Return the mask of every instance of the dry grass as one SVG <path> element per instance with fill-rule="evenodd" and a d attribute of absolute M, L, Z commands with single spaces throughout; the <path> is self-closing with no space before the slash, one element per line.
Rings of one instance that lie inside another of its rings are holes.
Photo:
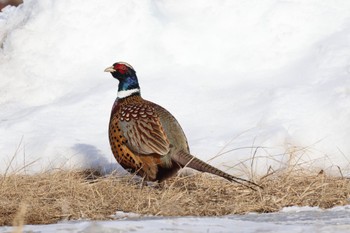
<path fill-rule="evenodd" d="M 254 191 L 249 189 L 208 174 L 199 174 L 192 176 L 175 178 L 157 186 L 145 186 L 141 188 L 139 183 L 129 177 L 119 178 L 114 175 L 103 177 L 96 173 L 92 175 L 87 172 L 50 172 L 33 175 L 12 175 L 0 177 L 0 225 L 46 224 L 68 219 L 93 219 L 97 220 L 114 218 L 111 216 L 118 210 L 146 215 L 181 216 L 191 215 L 198 216 L 215 216 L 231 214 L 243 214 L 249 212 L 270 212 L 277 211 L 286 206 L 318 206 L 322 208 L 328 208 L 338 205 L 344 205 L 349 204 L 350 190 L 350 180 L 345 178 L 329 177 L 323 174 L 313 174 L 299 170 L 291 172 L 266 176 L 260 179 L 259 184 L 263 186 L 264 190 Z"/>

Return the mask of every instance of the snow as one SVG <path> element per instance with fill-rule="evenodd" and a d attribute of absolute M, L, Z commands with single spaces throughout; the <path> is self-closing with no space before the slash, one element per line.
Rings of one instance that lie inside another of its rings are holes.
<path fill-rule="evenodd" d="M 26 171 L 39 171 L 56 167 L 95 167 L 107 171 L 118 168 L 108 146 L 107 127 L 111 106 L 116 96 L 117 81 L 102 70 L 117 61 L 126 61 L 134 66 L 138 74 L 144 97 L 165 107 L 176 116 L 186 132 L 193 154 L 204 160 L 219 156 L 209 161 L 214 165 L 236 175 L 258 174 L 265 173 L 268 168 L 280 169 L 294 163 L 301 163 L 313 168 L 335 171 L 338 165 L 345 175 L 349 175 L 350 131 L 350 46 L 348 42 L 350 37 L 350 4 L 347 0 L 303 1 L 284 1 L 280 0 L 246 1 L 155 1 L 106 0 L 101 2 L 69 1 L 49 1 L 27 0 L 19 7 L 6 7 L 0 15 L 0 72 L 1 78 L 0 111 L 0 171 L 18 171 L 24 167 Z M 254 165 L 250 168 L 250 160 L 254 157 Z"/>
<path fill-rule="evenodd" d="M 283 211 L 276 213 L 264 214 L 232 215 L 221 217 L 171 217 L 167 218 L 163 217 L 142 217 L 138 218 L 132 214 L 118 212 L 116 216 L 130 216 L 130 218 L 121 220 L 101 221 L 73 221 L 47 225 L 28 225 L 24 226 L 23 232 L 49 233 L 54 232 L 62 233 L 67 232 L 85 232 L 89 233 L 98 232 L 118 232 L 122 233 L 131 232 L 139 233 L 156 232 L 186 232 L 190 233 L 215 232 L 240 232 L 244 233 L 267 232 L 281 233 L 298 232 L 320 233 L 333 232 L 341 233 L 349 232 L 350 220 L 348 217 L 350 212 L 350 206 L 344 206 L 326 210 L 308 207 L 293 207 L 293 210 Z M 15 232 L 13 227 L 0 227 L 0 233 L 6 233 Z"/>

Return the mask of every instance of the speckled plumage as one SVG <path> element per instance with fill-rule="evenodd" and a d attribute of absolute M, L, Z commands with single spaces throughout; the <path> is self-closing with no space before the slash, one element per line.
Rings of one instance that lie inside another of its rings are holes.
<path fill-rule="evenodd" d="M 137 173 L 145 178 L 152 181 L 159 180 L 163 180 L 173 175 L 181 168 L 176 162 L 172 160 L 170 155 L 175 148 L 173 145 L 174 143 L 178 145 L 175 149 L 180 149 L 189 152 L 186 138 L 175 118 L 171 117 L 167 111 L 161 107 L 151 102 L 144 100 L 138 95 L 134 95 L 126 98 L 116 100 L 112 110 L 109 127 L 109 136 L 111 148 L 116 159 L 123 167 Z M 171 128 L 175 132 L 172 136 L 168 137 Z M 172 120 L 172 123 L 167 122 Z"/>
<path fill-rule="evenodd" d="M 191 155 L 189 149 L 186 137 L 181 127 L 176 119 L 167 110 L 152 102 L 143 99 L 140 94 L 140 90 L 135 71 L 129 64 L 123 62 L 119 62 L 108 68 L 104 71 L 111 72 L 112 76 L 119 80 L 118 97 L 115 102 L 112 109 L 109 126 L 109 138 L 112 151 L 116 159 L 120 165 L 131 172 L 135 172 L 139 175 L 150 181 L 161 181 L 174 175 L 180 169 L 185 166 L 204 172 L 208 172 L 238 183 L 246 182 L 247 184 L 256 185 L 255 183 L 227 174 Z"/>

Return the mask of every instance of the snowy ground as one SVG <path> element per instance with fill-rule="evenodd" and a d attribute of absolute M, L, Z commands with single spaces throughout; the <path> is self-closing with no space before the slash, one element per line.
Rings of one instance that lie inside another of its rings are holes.
<path fill-rule="evenodd" d="M 74 233 L 82 232 L 86 233 L 105 232 L 116 232 L 121 233 L 132 232 L 136 233 L 161 232 L 184 232 L 188 233 L 219 232 L 229 232 L 252 233 L 262 232 L 267 233 L 291 233 L 307 232 L 310 233 L 329 233 L 327 232 L 345 233 L 349 232 L 350 226 L 350 205 L 343 207 L 339 207 L 327 210 L 321 210 L 317 208 L 305 207 L 291 207 L 283 209 L 281 212 L 269 214 L 250 214 L 241 216 L 237 215 L 213 218 L 203 217 L 205 218 L 192 217 L 172 218 L 150 217 L 141 219 L 137 217 L 110 221 L 99 221 L 95 222 L 87 221 L 65 222 L 57 224 L 38 226 L 25 226 L 24 232 L 49 233 Z M 11 227 L 0 227 L 0 233 L 11 233 L 14 229 Z M 117 217 L 124 217 L 120 213 Z"/>
<path fill-rule="evenodd" d="M 272 166 L 276 169 L 286 166 L 291 159 L 316 167 L 327 169 L 340 165 L 346 175 L 349 170 L 350 136 L 350 17 L 350 2 L 346 0 L 330 0 L 290 1 L 274 0 L 252 1 L 237 0 L 233 1 L 154 1 L 106 0 L 98 2 L 74 1 L 49 1 L 27 0 L 20 8 L 8 7 L 0 15 L 0 136 L 0 170 L 4 171 L 9 166 L 12 155 L 17 154 L 16 158 L 11 164 L 11 169 L 16 170 L 35 161 L 27 170 L 39 170 L 60 166 L 99 167 L 109 170 L 116 167 L 108 145 L 107 128 L 111 106 L 116 96 L 117 81 L 108 74 L 103 72 L 104 68 L 119 60 L 127 61 L 135 67 L 139 77 L 143 96 L 169 109 L 178 119 L 187 134 L 193 154 L 206 160 L 221 152 L 232 151 L 210 162 L 226 171 L 227 165 L 235 168 L 227 171 L 240 176 L 242 167 L 235 165 L 250 159 L 254 153 L 254 147 L 259 147 L 253 172 L 265 172 L 267 167 Z M 294 152 L 292 159 L 284 152 Z"/>

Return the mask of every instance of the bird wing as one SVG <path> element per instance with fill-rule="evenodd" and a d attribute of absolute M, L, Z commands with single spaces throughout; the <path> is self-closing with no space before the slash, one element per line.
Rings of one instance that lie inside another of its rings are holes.
<path fill-rule="evenodd" d="M 121 114 L 119 120 L 120 127 L 122 128 L 123 135 L 127 140 L 126 144 L 129 148 L 134 153 L 146 155 L 150 154 L 167 155 L 170 149 L 170 143 L 164 131 L 163 127 L 157 114 L 154 108 L 148 104 L 134 104 L 132 105 L 127 105 L 123 106 L 121 110 Z"/>

